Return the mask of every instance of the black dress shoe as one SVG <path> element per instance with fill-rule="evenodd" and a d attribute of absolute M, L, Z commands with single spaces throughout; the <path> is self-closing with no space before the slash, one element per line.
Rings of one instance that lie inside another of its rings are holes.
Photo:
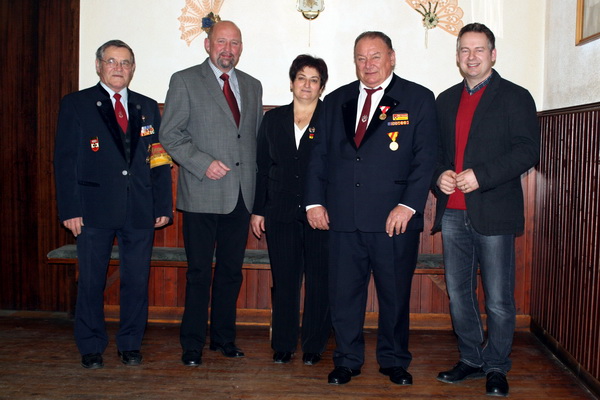
<path fill-rule="evenodd" d="M 231 358 L 240 358 L 246 356 L 241 349 L 237 348 L 233 342 L 226 343 L 222 344 L 221 343 L 211 342 L 210 346 L 210 350 L 215 351 L 219 350 L 225 356 Z"/>
<path fill-rule="evenodd" d="M 85 368 L 90 369 L 98 369 L 104 367 L 102 355 L 99 353 L 90 353 L 88 354 L 82 355 L 81 361 L 81 365 Z"/>
<path fill-rule="evenodd" d="M 273 356 L 273 359 L 275 363 L 283 364 L 288 363 L 290 362 L 292 357 L 294 353 L 290 352 L 275 352 Z"/>
<path fill-rule="evenodd" d="M 508 396 L 509 388 L 508 381 L 507 383 L 506 375 L 500 372 L 493 371 L 488 373 L 487 375 L 486 390 L 486 394 L 492 396 L 497 396 L 504 397 Z"/>
<path fill-rule="evenodd" d="M 330 384 L 341 385 L 350 382 L 351 378 L 360 375 L 361 371 L 359 370 L 354 370 L 346 367 L 338 366 L 328 375 L 328 383 Z"/>
<path fill-rule="evenodd" d="M 392 382 L 399 385 L 412 385 L 413 381 L 412 375 L 401 366 L 395 366 L 397 367 L 381 368 L 380 367 L 379 372 L 389 377 Z"/>
<path fill-rule="evenodd" d="M 136 366 L 140 365 L 143 357 L 142 356 L 139 350 L 135 350 L 133 351 L 118 351 L 118 355 L 120 358 L 123 364 L 132 366 Z"/>
<path fill-rule="evenodd" d="M 182 357 L 182 362 L 185 366 L 196 367 L 202 364 L 202 358 L 201 360 L 202 353 L 201 351 L 195 350 L 187 350 L 189 351 L 184 351 Z"/>
<path fill-rule="evenodd" d="M 303 361 L 305 365 L 314 365 L 318 363 L 321 359 L 321 354 L 317 353 L 304 353 L 303 356 Z"/>
<path fill-rule="evenodd" d="M 460 382 L 466 379 L 470 379 L 483 378 L 485 375 L 481 367 L 472 367 L 461 361 L 460 361 L 451 370 L 440 372 L 437 377 L 438 380 L 446 383 L 455 383 Z"/>

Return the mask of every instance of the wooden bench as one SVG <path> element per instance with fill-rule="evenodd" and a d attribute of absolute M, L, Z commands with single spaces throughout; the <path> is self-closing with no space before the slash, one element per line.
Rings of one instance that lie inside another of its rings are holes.
<path fill-rule="evenodd" d="M 151 267 L 155 266 L 166 267 L 187 267 L 187 260 L 184 248 L 174 247 L 154 247 L 151 259 Z M 418 260 L 415 274 L 439 275 L 444 273 L 442 255 L 440 254 L 420 254 Z M 244 260 L 243 269 L 258 270 L 270 270 L 270 265 L 268 251 L 260 249 L 246 249 Z M 77 264 L 77 259 L 76 244 L 69 244 L 50 251 L 47 256 L 49 264 Z M 119 261 L 118 246 L 116 245 L 112 248 L 110 265 L 118 265 Z"/>
<path fill-rule="evenodd" d="M 270 288 L 272 284 L 270 273 L 270 265 L 268 251 L 264 249 L 246 249 L 242 271 L 246 280 L 250 281 L 248 287 L 263 287 L 262 291 L 267 293 L 268 299 L 264 299 L 262 306 L 244 307 L 238 307 L 238 324 L 245 325 L 270 325 Z M 160 269 L 178 269 L 177 275 L 184 274 L 187 263 L 185 251 L 183 247 L 170 247 L 154 246 L 151 260 L 151 268 Z M 434 282 L 441 291 L 445 292 L 444 272 L 441 254 L 420 254 L 415 272 L 416 275 L 425 275 Z M 49 265 L 65 265 L 76 268 L 77 264 L 76 244 L 69 244 L 50 251 L 47 256 Z M 175 307 L 154 307 L 150 304 L 149 319 L 155 322 L 176 322 L 180 321 L 183 309 L 181 306 Z M 114 245 L 112 250 L 106 286 L 108 288 L 115 287 L 119 279 L 119 269 L 118 246 Z M 118 304 L 106 304 L 105 313 L 108 320 L 118 320 Z M 367 312 L 366 328 L 376 326 L 377 313 Z M 72 290 L 70 311 L 73 315 L 76 299 L 76 290 Z M 247 295 L 244 285 L 240 294 L 240 298 Z M 371 301 L 375 301 L 376 293 L 370 293 Z M 373 281 L 369 291 L 374 292 Z"/>

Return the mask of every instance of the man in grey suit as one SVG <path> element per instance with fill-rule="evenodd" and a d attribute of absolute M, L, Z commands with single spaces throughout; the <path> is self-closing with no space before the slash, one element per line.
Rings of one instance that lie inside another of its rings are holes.
<path fill-rule="evenodd" d="M 214 25 L 205 40 L 205 48 L 209 56 L 203 63 L 176 73 L 172 76 L 165 103 L 161 141 L 164 147 L 179 165 L 177 207 L 183 214 L 183 235 L 188 263 L 185 308 L 180 331 L 180 340 L 183 350 L 182 361 L 185 366 L 197 366 L 201 364 L 202 349 L 206 341 L 209 297 L 211 302 L 210 349 L 221 351 L 226 357 L 243 357 L 244 353 L 235 345 L 236 303 L 242 281 L 242 266 L 255 187 L 256 159 L 256 134 L 262 118 L 262 87 L 259 81 L 235 68 L 243 49 L 240 29 L 232 22 L 223 20 Z M 211 292 L 211 269 L 216 246 L 216 262 Z"/>

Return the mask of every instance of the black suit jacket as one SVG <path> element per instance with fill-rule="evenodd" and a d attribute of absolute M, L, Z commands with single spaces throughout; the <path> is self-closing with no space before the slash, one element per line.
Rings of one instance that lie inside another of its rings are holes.
<path fill-rule="evenodd" d="M 122 133 L 117 122 L 109 94 L 99 85 L 67 95 L 62 100 L 60 108 L 54 158 L 56 186 L 60 221 L 82 216 L 84 225 L 95 228 L 117 229 L 123 226 L 128 212 L 135 228 L 146 229 L 153 228 L 156 217 L 165 216 L 172 218 L 171 170 L 168 164 L 151 168 L 148 160 L 150 146 L 159 141 L 160 112 L 156 101 L 130 90 L 128 96 L 130 151 L 127 157 Z"/>
<path fill-rule="evenodd" d="M 268 111 L 263 118 L 258 134 L 257 145 L 257 185 L 253 213 L 282 222 L 290 222 L 296 218 L 303 218 L 304 214 L 303 199 L 308 160 L 316 129 L 316 123 L 322 103 L 320 100 L 301 140 L 298 148 L 296 148 L 294 125 L 293 103 Z"/>
<path fill-rule="evenodd" d="M 465 195 L 467 212 L 475 231 L 485 235 L 516 234 L 523 231 L 524 227 L 523 197 L 520 176 L 538 162 L 540 149 L 540 132 L 534 100 L 527 90 L 504 79 L 494 70 L 493 75 L 474 113 L 464 157 L 464 170 L 472 168 L 479 184 L 479 189 Z M 437 198 L 436 216 L 432 232 L 441 230 L 441 220 L 449 197 L 440 191 L 436 184 L 438 176 L 446 170 L 454 170 L 455 150 L 455 134 L 456 118 L 464 83 L 462 82 L 439 94 L 437 104 L 440 132 L 438 163 L 434 177 L 432 186 Z"/>
<path fill-rule="evenodd" d="M 358 230 L 365 232 L 385 232 L 385 222 L 391 210 L 400 203 L 417 210 L 408 225 L 408 230 L 423 230 L 423 213 L 435 164 L 437 133 L 435 102 L 433 93 L 424 87 L 394 75 L 381 100 L 358 149 L 354 143 L 359 86 L 358 81 L 345 85 L 326 96 L 314 139 L 314 148 L 311 155 L 307 177 L 305 205 L 320 204 L 327 208 L 331 230 L 349 232 Z M 396 132 L 397 151 L 390 147 Z M 383 119 L 381 107 L 389 107 Z"/>

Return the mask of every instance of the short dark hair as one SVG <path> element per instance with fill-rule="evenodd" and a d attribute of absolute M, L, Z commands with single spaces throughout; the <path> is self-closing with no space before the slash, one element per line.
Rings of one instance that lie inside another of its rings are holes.
<path fill-rule="evenodd" d="M 365 38 L 374 39 L 378 38 L 382 40 L 386 45 L 390 51 L 394 51 L 391 38 L 382 32 L 378 31 L 368 31 L 361 33 L 356 39 L 354 45 L 355 49 L 359 41 Z"/>
<path fill-rule="evenodd" d="M 304 54 L 303 54 L 296 57 L 292 63 L 290 67 L 289 72 L 290 81 L 295 81 L 297 74 L 301 71 L 306 67 L 311 67 L 315 69 L 319 73 L 320 79 L 320 88 L 324 88 L 326 83 L 328 79 L 328 69 L 326 64 L 323 59 Z"/>
<path fill-rule="evenodd" d="M 463 34 L 470 32 L 482 33 L 485 34 L 488 40 L 488 44 L 490 51 L 495 50 L 495 37 L 492 31 L 488 27 L 483 24 L 479 23 L 471 23 L 464 26 L 460 31 L 458 35 L 457 42 L 457 50 L 459 50 L 460 44 L 460 40 Z"/>
<path fill-rule="evenodd" d="M 120 40 L 110 40 L 99 47 L 96 52 L 96 59 L 101 60 L 103 60 L 105 50 L 109 47 L 113 47 L 124 48 L 128 49 L 131 55 L 132 59 L 132 63 L 135 64 L 135 56 L 133 51 L 129 45 L 128 45 L 124 42 Z"/>

